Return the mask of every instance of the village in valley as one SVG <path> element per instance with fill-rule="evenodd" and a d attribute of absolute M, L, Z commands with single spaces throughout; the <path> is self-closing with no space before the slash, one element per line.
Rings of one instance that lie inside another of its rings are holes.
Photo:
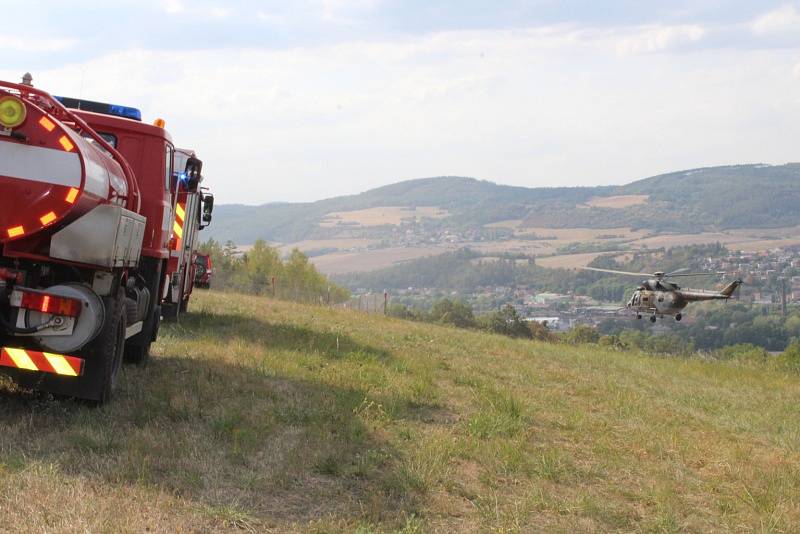
<path fill-rule="evenodd" d="M 596 299 L 573 291 L 563 292 L 544 291 L 524 286 L 483 286 L 467 292 L 429 287 L 411 287 L 390 291 L 386 296 L 389 302 L 401 302 L 407 305 L 425 306 L 441 298 L 461 299 L 470 304 L 477 313 L 489 311 L 510 303 L 526 321 L 540 322 L 557 331 L 567 330 L 579 324 L 597 326 L 611 318 L 631 317 L 631 312 L 625 309 L 623 301 L 613 302 Z M 767 310 L 777 311 L 800 304 L 800 245 L 760 251 L 736 250 L 723 255 L 698 258 L 695 267 L 704 272 L 718 273 L 717 282 L 739 278 L 745 283 L 731 301 L 744 304 L 760 306 Z M 356 297 L 370 293 L 366 288 L 355 292 Z M 630 284 L 632 290 L 638 281 L 632 277 Z M 685 320 L 690 325 L 693 319 L 691 313 Z M 536 262 L 532 260 L 518 260 Z"/>

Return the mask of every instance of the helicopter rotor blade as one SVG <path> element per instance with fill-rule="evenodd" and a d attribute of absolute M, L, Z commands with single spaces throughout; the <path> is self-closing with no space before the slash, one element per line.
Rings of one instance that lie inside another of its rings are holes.
<path fill-rule="evenodd" d="M 666 274 L 665 277 L 683 277 L 704 276 L 715 276 L 719 274 L 720 273 L 712 272 L 707 272 L 703 273 L 692 273 Z"/>
<path fill-rule="evenodd" d="M 581 267 L 581 269 L 585 270 L 615 274 L 631 276 L 640 276 L 653 277 L 656 276 L 652 273 L 641 273 L 621 271 L 616 270 L 596 268 L 590 267 Z"/>
<path fill-rule="evenodd" d="M 670 276 L 677 275 L 677 274 L 685 272 L 689 270 L 690 269 L 685 267 L 676 270 L 669 273 L 667 273 L 663 276 Z"/>

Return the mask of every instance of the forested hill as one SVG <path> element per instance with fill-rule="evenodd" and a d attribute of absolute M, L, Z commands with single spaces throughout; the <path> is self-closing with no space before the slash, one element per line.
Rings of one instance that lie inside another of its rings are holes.
<path fill-rule="evenodd" d="M 282 242 L 339 237 L 380 237 L 390 225 L 373 225 L 319 226 L 328 214 L 382 207 L 435 207 L 445 211 L 447 216 L 439 219 L 424 219 L 425 224 L 460 230 L 482 227 L 490 223 L 508 220 L 522 220 L 522 226 L 563 228 L 589 226 L 602 228 L 633 227 L 664 231 L 690 232 L 717 229 L 800 225 L 800 162 L 780 166 L 758 165 L 740 165 L 688 170 L 651 177 L 624 186 L 531 188 L 507 186 L 465 177 L 444 177 L 409 180 L 371 190 L 357 195 L 338 197 L 311 203 L 275 203 L 258 206 L 222 205 L 217 207 L 214 223 L 205 234 L 221 241 L 232 240 L 239 244 L 249 244 L 260 238 Z M 615 202 L 622 196 L 639 199 L 637 203 Z"/>

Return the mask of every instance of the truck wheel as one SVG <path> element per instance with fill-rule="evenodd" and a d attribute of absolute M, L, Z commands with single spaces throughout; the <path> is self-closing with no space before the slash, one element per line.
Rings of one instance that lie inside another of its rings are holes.
<path fill-rule="evenodd" d="M 188 307 L 189 301 L 187 298 L 186 300 L 182 300 L 180 304 L 180 311 L 181 313 L 185 313 L 188 311 Z"/>
<path fill-rule="evenodd" d="M 179 305 L 169 302 L 165 302 L 162 306 L 162 314 L 165 320 L 177 322 L 180 313 L 180 309 Z"/>
<path fill-rule="evenodd" d="M 161 306 L 155 306 L 149 321 L 144 326 L 142 332 L 128 340 L 125 346 L 124 355 L 124 362 L 142 366 L 146 366 L 150 358 L 150 350 L 151 344 L 157 337 L 160 325 L 161 315 Z"/>
<path fill-rule="evenodd" d="M 87 349 L 86 378 L 88 389 L 85 396 L 101 405 L 110 401 L 117 389 L 118 378 L 123 358 L 125 342 L 126 322 L 126 316 L 124 292 L 120 290 L 116 298 L 110 297 L 104 299 L 106 306 L 106 320 L 99 334 Z"/>

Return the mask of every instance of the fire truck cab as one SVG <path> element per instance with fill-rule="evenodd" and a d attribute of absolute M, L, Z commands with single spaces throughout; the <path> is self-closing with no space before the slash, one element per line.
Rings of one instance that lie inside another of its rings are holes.
<path fill-rule="evenodd" d="M 170 255 L 167 265 L 168 286 L 164 294 L 162 313 L 165 318 L 177 320 L 181 313 L 187 311 L 190 298 L 194 287 L 197 250 L 199 232 L 211 223 L 214 197 L 199 185 L 203 182 L 202 169 L 202 162 L 192 149 L 176 149 L 175 154 L 176 169 L 184 169 L 176 174 L 177 201 L 174 212 L 175 216 L 172 231 L 172 237 L 169 244 Z"/>

